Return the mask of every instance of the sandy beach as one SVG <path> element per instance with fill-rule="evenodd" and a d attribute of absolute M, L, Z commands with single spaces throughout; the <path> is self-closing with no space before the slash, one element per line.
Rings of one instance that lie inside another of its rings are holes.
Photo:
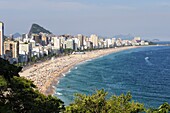
<path fill-rule="evenodd" d="M 19 73 L 21 77 L 25 77 L 25 78 L 30 80 L 34 82 L 34 83 L 37 87 L 39 91 L 46 95 L 49 95 L 54 93 L 54 89 L 52 88 L 53 84 L 57 84 L 59 79 L 62 75 L 64 73 L 65 73 L 71 68 L 77 64 L 83 61 L 84 61 L 98 57 L 112 53 L 117 52 L 124 50 L 140 47 L 138 46 L 131 46 L 127 47 L 113 48 L 107 49 L 97 50 L 89 52 L 85 52 L 85 54 L 80 54 L 65 56 L 61 57 L 53 58 L 50 60 L 40 63 L 34 65 L 29 67 L 30 68 L 24 69 L 24 71 Z"/>

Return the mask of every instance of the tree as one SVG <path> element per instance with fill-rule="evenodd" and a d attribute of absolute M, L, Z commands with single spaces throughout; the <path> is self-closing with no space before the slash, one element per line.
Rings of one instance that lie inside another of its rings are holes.
<path fill-rule="evenodd" d="M 140 112 L 145 113 L 143 112 L 150 113 L 169 113 L 170 109 L 170 105 L 167 103 L 162 104 L 159 108 L 156 109 L 152 108 L 146 109 L 143 104 L 136 102 L 135 102 L 131 100 L 132 98 L 131 94 L 129 92 L 125 95 L 126 94 L 122 94 L 119 96 L 114 95 L 112 96 L 108 99 L 106 99 L 107 93 L 103 89 L 101 90 L 97 90 L 95 94 L 89 95 L 81 94 L 77 94 L 76 93 L 74 102 L 70 104 L 70 105 L 66 107 L 65 113 L 142 113 Z"/>
<path fill-rule="evenodd" d="M 12 78 L 14 76 L 19 76 L 19 74 L 18 74 L 22 69 L 22 67 L 17 67 L 13 65 L 11 65 L 8 61 L 1 58 L 0 59 L 0 76 L 4 77 L 4 79 L 8 81 L 9 82 L 10 82 L 10 78 Z"/>
<path fill-rule="evenodd" d="M 31 56 L 31 61 L 35 63 L 37 60 L 37 56 L 33 56 L 32 58 Z"/>
<path fill-rule="evenodd" d="M 8 63 L 7 61 L 0 59 L 2 64 L 4 64 L 5 65 L 1 65 L 1 69 L 5 69 L 3 70 L 5 71 L 1 70 L 0 75 L 0 109 L 1 113 L 58 113 L 65 110 L 64 104 L 61 100 L 55 97 L 50 96 L 46 96 L 40 93 L 36 88 L 32 81 L 28 80 L 27 80 L 24 78 L 19 77 L 19 75 L 18 73 L 20 69 L 20 67 L 17 67 Z"/>
<path fill-rule="evenodd" d="M 116 113 L 136 113 L 144 111 L 144 105 L 142 104 L 137 102 L 131 101 L 132 97 L 130 93 L 128 92 L 126 95 L 122 94 L 119 96 L 115 96 L 117 95 L 112 96 L 108 101 L 108 105 L 110 109 L 108 111 L 110 112 L 108 113 L 112 113 L 114 111 Z"/>
<path fill-rule="evenodd" d="M 139 112 L 144 111 L 144 107 L 143 104 L 137 103 L 136 103 L 132 101 L 131 100 L 132 97 L 130 93 L 128 93 L 125 95 L 123 94 L 119 96 L 113 96 L 109 99 L 107 100 L 106 98 L 107 92 L 106 92 L 103 90 L 97 90 L 96 93 L 90 96 L 91 95 L 86 96 L 88 95 L 77 94 L 74 96 L 76 96 L 75 100 L 70 106 L 66 107 L 66 113 L 100 113 L 135 113 Z"/>
<path fill-rule="evenodd" d="M 64 54 L 67 55 L 68 53 L 68 55 L 72 53 L 74 51 L 70 48 L 67 48 L 63 50 Z"/>
<path fill-rule="evenodd" d="M 147 110 L 145 111 L 148 113 L 169 113 L 170 109 L 170 106 L 167 102 L 159 106 L 159 108 L 155 109 L 154 108 L 150 108 Z"/>
<path fill-rule="evenodd" d="M 66 108 L 66 113 L 81 113 L 79 112 L 86 113 L 108 113 L 103 111 L 107 111 L 108 109 L 106 105 L 106 101 L 105 97 L 107 94 L 108 93 L 104 92 L 104 90 L 100 90 L 96 92 L 97 93 L 90 96 L 79 94 L 74 95 L 76 96 L 75 101 Z"/>

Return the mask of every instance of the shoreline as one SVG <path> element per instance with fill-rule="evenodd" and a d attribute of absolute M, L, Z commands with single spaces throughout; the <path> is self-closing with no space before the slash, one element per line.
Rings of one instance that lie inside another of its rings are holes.
<path fill-rule="evenodd" d="M 98 50 L 87 52 L 85 53 L 87 54 L 80 54 L 74 55 L 72 54 L 68 56 L 58 57 L 52 60 L 48 60 L 40 63 L 35 66 L 30 67 L 25 70 L 24 71 L 19 73 L 21 77 L 25 77 L 27 79 L 31 80 L 37 87 L 40 92 L 46 95 L 52 95 L 56 92 L 55 91 L 54 85 L 56 85 L 59 83 L 59 79 L 64 76 L 61 74 L 64 74 L 68 72 L 69 70 L 70 69 L 74 67 L 74 66 L 92 59 L 92 60 L 94 59 L 108 55 L 112 53 L 120 52 L 121 51 L 131 49 L 142 47 L 147 47 L 145 46 L 129 46 L 125 47 L 113 48 Z"/>

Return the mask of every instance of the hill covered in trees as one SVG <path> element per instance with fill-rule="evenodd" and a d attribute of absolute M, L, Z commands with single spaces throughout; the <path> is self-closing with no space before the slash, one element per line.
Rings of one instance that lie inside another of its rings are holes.
<path fill-rule="evenodd" d="M 53 34 L 48 30 L 47 30 L 39 25 L 37 24 L 32 24 L 31 28 L 29 32 L 29 34 L 39 34 L 40 32 L 49 34 Z"/>
<path fill-rule="evenodd" d="M 50 96 L 46 96 L 40 93 L 37 89 L 33 82 L 25 79 L 26 78 L 19 77 L 19 73 L 22 69 L 21 67 L 17 67 L 13 65 L 9 64 L 9 62 L 0 58 L 0 113 L 63 113 L 116 113 L 136 113 L 140 112 L 155 113 L 168 113 L 170 110 L 170 105 L 167 103 L 162 104 L 159 108 L 152 108 L 146 109 L 143 104 L 137 102 L 133 102 L 131 94 L 128 92 L 127 94 L 123 94 L 119 96 L 114 95 L 108 99 L 106 98 L 107 94 L 108 93 L 103 90 L 104 89 L 96 91 L 96 93 L 91 95 L 79 94 L 75 94 L 75 98 L 74 102 L 69 105 L 70 106 L 65 107 L 63 102 L 59 99 L 56 97 Z"/>

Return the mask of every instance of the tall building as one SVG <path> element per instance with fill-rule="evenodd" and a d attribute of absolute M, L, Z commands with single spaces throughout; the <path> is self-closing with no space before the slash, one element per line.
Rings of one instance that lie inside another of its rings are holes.
<path fill-rule="evenodd" d="M 112 47 L 114 47 L 115 46 L 116 38 L 112 38 Z"/>
<path fill-rule="evenodd" d="M 44 34 L 42 34 L 41 36 L 42 42 L 43 47 L 44 46 L 48 45 L 48 37 Z"/>
<path fill-rule="evenodd" d="M 134 37 L 134 40 L 139 41 L 141 41 L 141 38 L 139 37 Z"/>
<path fill-rule="evenodd" d="M 79 48 L 80 50 L 80 40 L 77 38 L 71 38 L 74 40 L 75 50 L 76 52 Z"/>
<path fill-rule="evenodd" d="M 54 45 L 54 49 L 56 49 L 60 50 L 61 46 L 61 39 L 60 39 L 57 37 L 52 37 L 52 38 Z"/>
<path fill-rule="evenodd" d="M 6 40 L 8 41 L 4 41 L 4 53 L 8 60 L 8 58 L 14 58 L 18 59 L 19 51 L 19 43 L 20 42 L 16 41 Z"/>
<path fill-rule="evenodd" d="M 104 38 L 100 38 L 98 44 L 99 48 L 104 48 Z"/>
<path fill-rule="evenodd" d="M 93 44 L 93 48 L 98 48 L 98 36 L 94 34 L 93 33 L 90 37 L 90 40 Z"/>
<path fill-rule="evenodd" d="M 115 43 L 117 44 L 115 45 L 119 47 L 122 46 L 122 42 L 121 38 L 118 38 Z"/>
<path fill-rule="evenodd" d="M 87 49 L 89 49 L 93 48 L 93 43 L 90 41 L 86 41 Z"/>
<path fill-rule="evenodd" d="M 21 35 L 20 41 L 23 41 L 28 43 L 30 40 L 28 37 L 28 34 L 25 34 L 25 33 Z"/>
<path fill-rule="evenodd" d="M 0 56 L 4 57 L 2 56 L 4 56 L 3 52 L 4 54 L 4 22 L 3 24 L 0 20 Z"/>
<path fill-rule="evenodd" d="M 42 40 L 40 35 L 34 34 L 32 34 L 32 39 L 36 41 L 34 42 L 37 44 L 42 44 Z"/>
<path fill-rule="evenodd" d="M 24 33 L 21 35 L 22 39 L 26 38 L 24 39 L 28 39 L 28 34 Z"/>
<path fill-rule="evenodd" d="M 31 58 L 32 51 L 33 49 L 32 48 L 32 44 L 29 43 L 19 42 L 19 54 L 24 56 L 24 62 L 28 61 L 29 58 Z"/>
<path fill-rule="evenodd" d="M 61 48 L 65 49 L 65 45 L 66 37 L 64 36 L 59 36 L 59 38 L 61 41 Z"/>
<path fill-rule="evenodd" d="M 106 47 L 109 47 L 107 48 L 112 47 L 112 40 L 110 39 L 106 39 Z"/>
<path fill-rule="evenodd" d="M 80 46 L 83 47 L 84 46 L 84 42 L 85 40 L 83 35 L 82 34 L 78 34 L 78 38 L 80 41 Z"/>
<path fill-rule="evenodd" d="M 67 39 L 66 43 L 65 41 L 66 45 L 65 43 L 67 49 L 71 49 L 75 50 L 75 44 L 73 39 Z"/>

